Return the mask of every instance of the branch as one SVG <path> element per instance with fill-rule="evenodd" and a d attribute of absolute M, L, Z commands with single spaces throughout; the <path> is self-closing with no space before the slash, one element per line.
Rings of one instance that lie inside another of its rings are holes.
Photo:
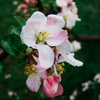
<path fill-rule="evenodd" d="M 39 94 L 30 93 L 22 91 L 19 91 L 13 90 L 0 86 L 0 89 L 7 91 L 17 92 L 15 93 L 19 94 L 22 94 L 32 96 L 37 96 Z"/>
<path fill-rule="evenodd" d="M 100 36 L 94 35 L 84 35 L 86 34 L 82 35 L 70 34 L 72 33 L 69 34 L 69 39 L 70 41 L 74 40 L 83 41 L 90 41 L 88 42 L 100 41 Z"/>

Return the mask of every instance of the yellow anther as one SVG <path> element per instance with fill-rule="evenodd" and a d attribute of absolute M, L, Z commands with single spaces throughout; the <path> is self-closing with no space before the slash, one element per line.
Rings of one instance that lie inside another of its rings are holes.
<path fill-rule="evenodd" d="M 65 20 L 68 20 L 69 18 L 66 14 L 64 17 Z"/>
<path fill-rule="evenodd" d="M 42 35 L 40 33 L 39 37 L 39 41 L 43 41 L 44 39 Z"/>
<path fill-rule="evenodd" d="M 39 36 L 39 34 L 36 34 L 36 38 L 40 37 Z"/>
<path fill-rule="evenodd" d="M 60 65 L 64 66 L 66 64 L 63 63 Z"/>
<path fill-rule="evenodd" d="M 68 36 L 65 38 L 68 39 L 70 37 Z"/>

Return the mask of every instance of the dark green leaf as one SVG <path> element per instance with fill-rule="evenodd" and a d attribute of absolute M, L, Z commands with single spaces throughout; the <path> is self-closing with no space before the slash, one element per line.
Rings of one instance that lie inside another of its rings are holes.
<path fill-rule="evenodd" d="M 9 34 L 15 34 L 20 35 L 21 31 L 21 29 L 19 27 L 11 26 L 9 30 Z"/>
<path fill-rule="evenodd" d="M 10 54 L 14 56 L 18 56 L 24 51 L 26 46 L 25 45 L 21 43 L 21 40 L 19 36 L 15 34 L 10 34 L 6 35 L 2 41 L 1 40 L 2 45 L 6 51 Z"/>
<path fill-rule="evenodd" d="M 20 56 L 17 62 L 20 64 L 21 63 L 24 61 L 24 56 Z"/>
<path fill-rule="evenodd" d="M 15 16 L 16 19 L 19 23 L 22 28 L 26 23 L 26 20 L 19 16 Z"/>

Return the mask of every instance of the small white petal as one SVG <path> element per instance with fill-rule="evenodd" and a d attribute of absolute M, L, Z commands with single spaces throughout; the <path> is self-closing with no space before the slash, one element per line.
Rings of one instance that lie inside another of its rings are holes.
<path fill-rule="evenodd" d="M 70 54 L 66 56 L 67 55 L 61 55 L 65 58 L 66 62 L 67 62 L 72 65 L 75 66 L 82 66 L 83 64 L 81 61 L 77 60 L 73 57 L 74 55 L 74 53 L 70 53 Z"/>

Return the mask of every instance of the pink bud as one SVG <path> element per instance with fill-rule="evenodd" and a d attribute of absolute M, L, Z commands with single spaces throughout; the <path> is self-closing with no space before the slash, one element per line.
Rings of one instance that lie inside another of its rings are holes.
<path fill-rule="evenodd" d="M 62 95 L 63 91 L 63 89 L 62 85 L 58 82 L 56 78 L 52 76 L 49 76 L 45 81 L 44 79 L 42 90 L 45 95 L 50 98 L 52 98 L 59 95 Z"/>
<path fill-rule="evenodd" d="M 27 9 L 28 7 L 26 4 L 22 4 L 22 7 L 23 9 Z"/>
<path fill-rule="evenodd" d="M 30 0 L 30 3 L 35 3 L 35 0 Z"/>

